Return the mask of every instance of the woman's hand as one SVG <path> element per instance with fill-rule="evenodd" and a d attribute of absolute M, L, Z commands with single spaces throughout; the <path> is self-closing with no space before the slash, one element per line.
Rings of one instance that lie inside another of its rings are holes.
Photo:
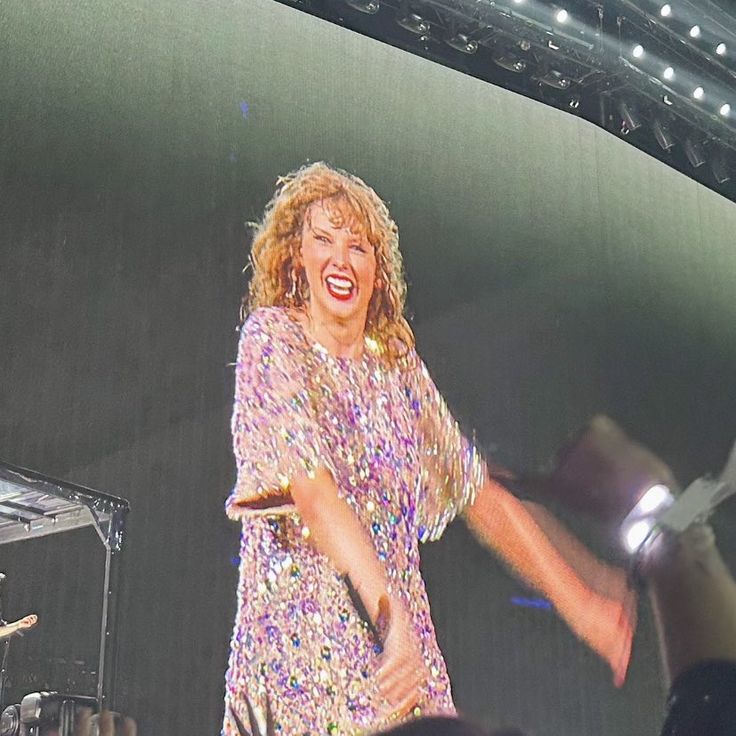
<path fill-rule="evenodd" d="M 379 619 L 377 628 L 381 631 L 384 644 L 380 667 L 377 673 L 377 678 L 380 691 L 386 702 L 386 711 L 384 716 L 389 719 L 397 719 L 410 713 L 412 709 L 420 705 L 423 689 L 427 683 L 429 674 L 422 655 L 422 649 L 409 613 L 401 602 L 395 598 L 390 601 L 384 595 L 379 604 Z"/>

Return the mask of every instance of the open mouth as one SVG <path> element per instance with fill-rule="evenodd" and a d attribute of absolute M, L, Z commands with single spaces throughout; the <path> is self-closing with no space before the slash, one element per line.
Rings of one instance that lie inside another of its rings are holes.
<path fill-rule="evenodd" d="M 341 301 L 347 301 L 352 297 L 355 290 L 355 285 L 353 281 L 348 278 L 334 275 L 329 275 L 325 280 L 327 291 L 332 297 Z"/>

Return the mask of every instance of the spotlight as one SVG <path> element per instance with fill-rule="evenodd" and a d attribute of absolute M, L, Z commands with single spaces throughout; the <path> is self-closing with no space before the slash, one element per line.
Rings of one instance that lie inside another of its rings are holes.
<path fill-rule="evenodd" d="M 407 16 L 397 19 L 397 23 L 402 27 L 411 32 L 421 36 L 428 34 L 431 29 L 431 24 L 416 13 L 409 13 Z"/>
<path fill-rule="evenodd" d="M 633 522 L 621 531 L 622 539 L 626 550 L 630 555 L 637 551 L 644 543 L 654 527 L 654 521 L 650 519 Z"/>
<path fill-rule="evenodd" d="M 519 5 L 522 4 L 523 4 L 524 0 L 513 0 L 515 4 Z"/>
<path fill-rule="evenodd" d="M 696 39 L 700 37 L 701 35 L 701 31 L 700 26 L 696 25 L 695 25 L 690 28 L 689 34 L 691 38 Z"/>
<path fill-rule="evenodd" d="M 726 184 L 731 178 L 726 161 L 722 154 L 712 159 L 710 163 L 710 166 L 716 180 L 720 184 Z"/>
<path fill-rule="evenodd" d="M 730 109 L 730 104 L 726 103 L 725 103 L 720 107 L 719 112 L 722 116 L 727 117 L 730 115 L 731 107 Z"/>
<path fill-rule="evenodd" d="M 626 101 L 620 101 L 618 108 L 622 117 L 626 132 L 631 132 L 641 128 L 642 123 L 637 111 L 633 105 Z"/>
<path fill-rule="evenodd" d="M 478 48 L 478 41 L 470 38 L 465 33 L 458 33 L 446 40 L 446 43 L 457 50 L 467 54 L 473 54 L 477 52 Z"/>
<path fill-rule="evenodd" d="M 667 17 L 671 16 L 672 12 L 672 8 L 671 8 L 670 4 L 665 4 L 661 6 L 660 11 L 660 15 L 663 17 Z"/>
<path fill-rule="evenodd" d="M 380 5 L 378 0 L 345 0 L 346 4 L 358 11 L 367 14 L 376 14 L 380 9 Z"/>
<path fill-rule="evenodd" d="M 687 138 L 683 144 L 684 150 L 689 162 L 694 168 L 698 168 L 704 164 L 706 160 L 702 144 L 696 142 L 689 138 Z"/>
<path fill-rule="evenodd" d="M 642 58 L 644 55 L 644 49 L 642 45 L 641 44 L 637 44 L 632 50 L 632 54 L 634 58 Z"/>
<path fill-rule="evenodd" d="M 539 78 L 539 82 L 553 88 L 561 90 L 565 90 L 569 88 L 572 81 L 557 70 L 549 70 L 545 75 Z"/>
<path fill-rule="evenodd" d="M 493 54 L 492 59 L 495 64 L 502 68 L 515 73 L 520 73 L 525 71 L 527 67 L 527 62 L 524 60 L 519 58 L 510 52 L 498 52 Z"/>
<path fill-rule="evenodd" d="M 702 100 L 704 96 L 704 90 L 702 86 L 697 86 L 693 91 L 692 95 L 694 99 L 698 100 Z"/>
<path fill-rule="evenodd" d="M 568 11 L 564 9 L 560 9 L 555 13 L 555 18 L 558 23 L 563 24 L 568 20 L 569 16 Z"/>
<path fill-rule="evenodd" d="M 659 119 L 656 118 L 652 126 L 655 137 L 661 148 L 666 151 L 670 151 L 675 144 L 675 140 L 671 133 L 668 125 Z"/>
<path fill-rule="evenodd" d="M 568 107 L 573 110 L 577 110 L 579 108 L 581 100 L 579 95 L 573 95 L 568 101 Z"/>
<path fill-rule="evenodd" d="M 655 526 L 655 519 L 658 513 L 673 504 L 674 498 L 669 488 L 663 484 L 657 483 L 646 490 L 625 518 L 621 527 L 621 537 L 625 548 L 630 554 L 639 550 L 649 537 Z"/>
<path fill-rule="evenodd" d="M 715 50 L 716 52 L 719 56 L 725 56 L 727 52 L 727 47 L 725 43 L 722 42 L 717 45 Z"/>
<path fill-rule="evenodd" d="M 663 74 L 663 78 L 668 81 L 669 81 L 673 80 L 675 75 L 673 67 L 669 66 L 664 69 Z"/>

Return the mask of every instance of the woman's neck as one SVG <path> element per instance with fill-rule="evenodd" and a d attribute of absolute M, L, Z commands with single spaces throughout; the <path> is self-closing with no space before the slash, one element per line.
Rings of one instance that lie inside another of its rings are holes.
<path fill-rule="evenodd" d="M 307 306 L 304 315 L 304 327 L 309 335 L 335 357 L 353 359 L 361 358 L 364 348 L 364 326 L 358 324 L 353 321 L 343 322 L 330 317 L 321 315 Z"/>

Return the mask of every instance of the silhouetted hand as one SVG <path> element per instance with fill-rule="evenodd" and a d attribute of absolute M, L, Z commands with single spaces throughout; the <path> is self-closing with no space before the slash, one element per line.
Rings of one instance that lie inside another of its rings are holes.
<path fill-rule="evenodd" d="M 98 714 L 94 714 L 90 708 L 83 708 L 76 719 L 74 736 L 137 736 L 137 725 L 133 719 L 105 710 Z"/>

